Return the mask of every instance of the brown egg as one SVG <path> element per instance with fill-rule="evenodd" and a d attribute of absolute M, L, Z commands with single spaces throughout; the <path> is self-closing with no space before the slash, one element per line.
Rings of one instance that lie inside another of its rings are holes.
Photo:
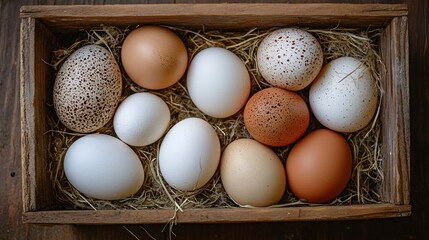
<path fill-rule="evenodd" d="M 288 156 L 286 163 L 286 171 L 287 179 L 290 191 L 298 198 L 314 203 L 325 203 L 337 197 L 345 188 L 349 180 L 352 169 L 352 154 L 349 146 L 346 140 L 339 133 L 326 129 L 320 129 L 310 133 L 295 144 Z"/>
<path fill-rule="evenodd" d="M 173 32 L 165 28 L 154 26 L 145 26 L 133 30 L 124 40 L 121 53 L 122 64 L 129 77 L 136 83 L 142 87 L 154 90 L 166 88 L 180 80 L 186 69 L 188 61 L 188 57 L 186 48 L 180 38 Z"/>
<path fill-rule="evenodd" d="M 246 104 L 244 112 L 244 119 L 245 125 L 251 136 L 260 142 L 267 145 L 276 147 L 283 146 L 293 143 L 304 134 L 309 124 L 310 116 L 308 108 L 304 100 L 297 93 L 279 88 L 266 88 L 253 95 Z"/>

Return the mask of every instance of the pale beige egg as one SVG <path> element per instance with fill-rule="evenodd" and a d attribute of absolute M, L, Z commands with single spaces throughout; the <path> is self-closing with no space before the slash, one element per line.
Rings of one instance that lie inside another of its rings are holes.
<path fill-rule="evenodd" d="M 286 187 L 286 180 L 285 171 L 281 161 L 272 149 L 252 139 L 239 139 L 230 143 L 223 152 L 221 159 L 220 167 L 221 181 L 229 197 L 235 202 L 240 205 L 248 205 L 258 207 L 270 206 L 279 202 L 284 194 Z"/>

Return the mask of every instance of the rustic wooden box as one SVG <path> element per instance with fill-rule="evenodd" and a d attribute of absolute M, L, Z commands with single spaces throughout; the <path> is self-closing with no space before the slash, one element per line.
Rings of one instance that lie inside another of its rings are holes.
<path fill-rule="evenodd" d="M 247 29 L 253 27 L 265 27 L 298 26 L 316 28 L 337 27 L 378 28 L 382 29 L 379 43 L 381 56 L 388 70 L 382 74 L 382 86 L 384 90 L 381 115 L 382 121 L 382 149 L 384 176 L 380 194 L 384 203 L 363 205 L 303 207 L 232 209 L 211 208 L 207 209 L 189 209 L 177 213 L 177 222 L 245 222 L 278 221 L 333 220 L 379 218 L 407 216 L 411 214 L 409 165 L 410 159 L 409 101 L 408 58 L 408 34 L 407 7 L 403 5 L 365 4 L 210 4 L 164 4 L 162 5 L 116 5 L 94 6 L 22 6 L 21 11 L 21 101 L 22 155 L 23 220 L 28 223 L 57 224 L 121 224 L 166 223 L 175 214 L 174 210 L 104 210 L 100 211 L 82 210 L 53 210 L 57 204 L 54 198 L 52 185 L 46 172 L 48 163 L 47 110 L 46 103 L 52 93 L 53 79 L 52 69 L 42 60 L 51 58 L 52 51 L 57 48 L 60 39 L 81 29 L 107 24 L 122 26 L 141 24 L 162 24 L 212 28 L 217 29 Z"/>

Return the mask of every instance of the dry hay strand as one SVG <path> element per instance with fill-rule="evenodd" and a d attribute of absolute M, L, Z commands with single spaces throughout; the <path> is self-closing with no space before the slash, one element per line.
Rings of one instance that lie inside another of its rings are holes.
<path fill-rule="evenodd" d="M 150 146 L 132 148 L 141 160 L 145 171 L 145 182 L 140 191 L 129 198 L 113 201 L 106 201 L 89 198 L 79 193 L 66 179 L 63 168 L 63 158 L 69 146 L 83 134 L 74 133 L 64 127 L 56 117 L 54 109 L 50 105 L 49 123 L 51 127 L 50 133 L 50 158 L 49 171 L 56 197 L 63 204 L 57 208 L 92 209 L 96 210 L 113 209 L 174 209 L 178 212 L 188 208 L 226 208 L 239 207 L 227 195 L 221 184 L 218 170 L 212 180 L 202 188 L 191 192 L 179 191 L 169 186 L 163 179 L 159 170 L 157 154 L 162 138 Z M 360 131 L 344 135 L 350 144 L 353 154 L 354 167 L 350 181 L 341 195 L 325 205 L 341 205 L 375 203 L 380 202 L 379 188 L 383 178 L 381 166 L 381 156 L 379 107 L 372 123 Z M 199 51 L 212 46 L 223 47 L 233 52 L 243 60 L 250 74 L 252 86 L 252 94 L 259 90 L 270 86 L 261 76 L 257 68 L 256 57 L 257 47 L 263 38 L 275 29 L 261 30 L 254 28 L 244 32 L 225 32 L 213 30 L 207 31 L 203 27 L 197 31 L 178 27 L 164 26 L 177 33 L 186 45 L 191 60 Z M 337 28 L 328 30 L 305 29 L 313 34 L 322 45 L 325 63 L 342 56 L 356 57 L 369 67 L 379 89 L 379 104 L 382 96 L 380 85 L 380 68 L 384 69 L 375 44 L 379 32 Z M 162 98 L 170 108 L 171 118 L 169 129 L 180 120 L 190 117 L 199 117 L 209 122 L 217 132 L 223 149 L 231 142 L 239 138 L 251 138 L 243 123 L 243 111 L 225 119 L 216 119 L 203 114 L 192 102 L 185 87 L 185 76 L 178 83 L 166 89 L 151 92 Z M 87 44 L 98 44 L 107 47 L 112 53 L 120 65 L 120 47 L 130 28 L 123 29 L 104 25 L 84 32 L 85 38 L 77 41 L 68 48 L 54 51 L 53 67 L 57 68 L 73 51 Z M 132 93 L 148 91 L 135 84 L 130 80 L 121 66 L 123 82 L 122 100 Z M 313 205 L 296 198 L 287 190 L 282 201 L 273 207 L 282 207 L 308 205 Z M 281 148 L 273 148 L 284 162 L 292 145 Z M 116 136 L 113 130 L 112 121 L 96 132 Z M 312 117 L 307 133 L 322 126 Z M 308 104 L 308 89 L 300 92 Z M 171 223 L 175 221 L 173 216 Z"/>

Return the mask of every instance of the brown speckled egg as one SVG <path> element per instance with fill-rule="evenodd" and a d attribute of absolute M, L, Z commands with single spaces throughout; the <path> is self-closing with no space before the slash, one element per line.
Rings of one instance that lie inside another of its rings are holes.
<path fill-rule="evenodd" d="M 294 92 L 279 88 L 265 88 L 253 95 L 246 104 L 244 112 L 244 123 L 251 136 L 261 143 L 275 147 L 284 146 L 292 143 L 302 136 L 308 127 L 310 118 L 309 110 L 303 98 Z"/>
<path fill-rule="evenodd" d="M 289 90 L 296 91 L 303 89 L 313 81 L 321 69 L 323 64 L 323 52 L 320 44 L 313 35 L 306 31 L 294 28 L 284 28 L 273 32 L 263 39 L 258 48 L 257 55 L 257 60 L 258 68 L 263 78 L 272 85 Z"/>
<path fill-rule="evenodd" d="M 87 133 L 95 131 L 105 125 L 113 116 L 121 95 L 122 87 L 122 81 L 120 69 L 113 55 L 106 49 L 97 45 L 87 45 L 75 51 L 64 63 L 57 74 L 56 80 L 54 85 L 53 94 L 54 108 L 61 122 L 68 128 L 76 132 Z"/>

